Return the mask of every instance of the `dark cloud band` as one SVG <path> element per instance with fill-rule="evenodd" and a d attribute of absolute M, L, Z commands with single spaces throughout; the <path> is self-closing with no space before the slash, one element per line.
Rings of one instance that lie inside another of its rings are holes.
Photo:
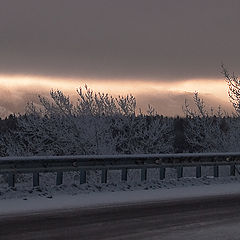
<path fill-rule="evenodd" d="M 1 1 L 0 14 L 0 74 L 23 74 L 72 77 L 109 78 L 126 79 L 133 78 L 170 81 L 170 80 L 194 78 L 219 78 L 219 66 L 222 60 L 229 65 L 238 72 L 240 51 L 239 44 L 240 40 L 239 23 L 239 17 L 240 1 L 236 0 L 147 0 L 86 0 L 81 1 L 73 0 L 51 0 L 35 1 L 31 0 L 11 1 Z"/>

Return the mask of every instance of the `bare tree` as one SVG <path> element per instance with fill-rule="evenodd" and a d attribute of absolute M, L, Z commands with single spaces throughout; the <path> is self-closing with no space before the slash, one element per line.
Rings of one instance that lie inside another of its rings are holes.
<path fill-rule="evenodd" d="M 236 76 L 234 72 L 230 74 L 226 67 L 225 67 L 223 63 L 221 66 L 222 71 L 221 72 L 224 76 L 229 88 L 228 90 L 228 94 L 231 102 L 238 116 L 240 116 L 240 81 L 238 77 L 239 76 Z"/>

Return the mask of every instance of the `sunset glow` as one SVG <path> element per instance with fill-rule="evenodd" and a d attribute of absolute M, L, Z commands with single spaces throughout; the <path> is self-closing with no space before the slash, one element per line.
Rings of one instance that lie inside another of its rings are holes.
<path fill-rule="evenodd" d="M 39 76 L 29 76 L 17 75 L 13 76 L 9 75 L 0 75 L 0 84 L 1 102 L 3 103 L 1 118 L 13 112 L 24 112 L 24 107 L 28 101 L 38 101 L 36 97 L 40 94 L 48 97 L 51 89 L 56 90 L 60 90 L 64 92 L 64 94 L 71 96 L 72 101 L 75 101 L 77 96 L 76 89 L 80 87 L 84 87 L 85 83 L 91 89 L 96 92 L 108 93 L 114 96 L 131 94 L 136 97 L 137 103 L 137 107 L 146 110 L 148 104 L 152 105 L 160 114 L 172 116 L 183 114 L 182 107 L 184 103 L 184 99 L 192 99 L 193 93 L 198 92 L 203 99 L 206 100 L 207 105 L 212 106 L 215 108 L 220 105 L 227 111 L 231 110 L 231 105 L 229 102 L 226 82 L 222 79 L 217 80 L 205 79 L 197 79 L 182 81 L 147 81 L 132 79 L 127 80 L 115 79 L 111 81 L 106 81 L 97 79 L 83 78 L 79 79 L 73 78 L 54 78 Z"/>
<path fill-rule="evenodd" d="M 97 91 L 114 94 L 136 94 L 136 95 L 149 93 L 154 92 L 164 92 L 168 91 L 175 92 L 194 92 L 196 91 L 203 94 L 211 94 L 225 101 L 228 101 L 227 84 L 221 79 L 217 80 L 205 79 L 198 79 L 175 82 L 161 82 L 129 80 L 130 81 L 125 80 L 123 81 L 116 79 L 113 81 L 107 81 L 92 79 L 71 79 L 57 78 L 56 79 L 52 78 L 31 76 L 5 76 L 1 75 L 0 78 L 0 83 L 1 87 L 7 88 L 10 92 L 12 90 L 21 89 L 30 90 L 35 89 L 35 91 L 40 90 L 46 90 L 57 89 L 68 92 L 74 92 L 78 87 L 82 87 L 86 84 L 95 91 Z"/>
<path fill-rule="evenodd" d="M 76 89 L 87 84 L 89 88 L 96 92 L 108 93 L 114 96 L 131 94 L 136 97 L 138 106 L 147 106 L 151 103 L 162 115 L 175 115 L 182 114 L 182 106 L 187 99 L 193 102 L 193 92 L 199 92 L 200 97 L 206 101 L 206 106 L 215 107 L 220 105 L 227 109 L 232 108 L 228 98 L 228 88 L 221 71 L 222 62 L 230 73 L 234 71 L 237 76 L 240 72 L 239 65 L 239 48 L 240 34 L 237 30 L 239 25 L 238 17 L 239 2 L 218 1 L 218 7 L 211 1 L 143 1 L 136 0 L 130 1 L 118 1 L 104 4 L 100 1 L 62 1 L 52 0 L 50 5 L 49 1 L 29 1 L 25 3 L 21 1 L 17 4 L 13 14 L 13 7 L 11 1 L 5 1 L 1 5 L 0 31 L 2 38 L 0 46 L 0 108 L 5 115 L 12 112 L 24 112 L 24 107 L 27 101 L 38 102 L 38 94 L 48 97 L 51 89 L 60 89 L 74 101 L 77 97 Z"/>

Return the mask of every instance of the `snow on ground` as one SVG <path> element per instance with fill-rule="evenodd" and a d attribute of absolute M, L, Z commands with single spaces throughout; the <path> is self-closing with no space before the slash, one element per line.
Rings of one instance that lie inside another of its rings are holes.
<path fill-rule="evenodd" d="M 228 194 L 240 194 L 240 182 L 233 182 L 232 183 L 190 186 L 184 186 L 172 188 L 161 188 L 153 190 L 136 190 L 132 191 L 96 192 L 76 194 L 77 195 L 71 195 L 64 193 L 57 194 L 50 198 L 40 195 L 35 194 L 29 198 L 10 199 L 0 200 L 0 218 L 9 214 L 31 213 L 33 212 L 37 213 L 41 211 L 54 210 L 64 210 L 85 207 L 103 207 L 111 205 L 127 205 L 141 202 L 142 203 L 147 202 L 176 200 L 188 198 L 219 195 Z"/>
<path fill-rule="evenodd" d="M 64 173 L 64 183 L 60 186 L 55 186 L 56 174 L 53 173 L 41 174 L 40 179 L 40 186 L 32 189 L 32 174 L 18 175 L 15 189 L 10 189 L 6 183 L 6 176 L 0 176 L 0 215 L 11 213 L 17 213 L 48 210 L 50 209 L 54 210 L 68 208 L 81 207 L 102 206 L 114 204 L 125 204 L 138 202 L 164 200 L 182 198 L 204 196 L 223 194 L 240 193 L 240 176 L 233 177 L 229 176 L 229 167 L 224 167 L 220 168 L 220 178 L 212 178 L 213 169 L 210 166 L 202 169 L 203 178 L 195 179 L 195 168 L 184 168 L 184 178 L 177 179 L 175 169 L 167 169 L 165 180 L 159 180 L 159 169 L 152 169 L 148 171 L 148 181 L 140 182 L 140 170 L 132 170 L 128 172 L 128 182 L 120 182 L 120 171 L 116 170 L 109 172 L 108 179 L 108 183 L 104 184 L 100 183 L 101 175 L 101 171 L 89 171 L 87 175 L 88 183 L 79 185 L 79 172 Z"/>

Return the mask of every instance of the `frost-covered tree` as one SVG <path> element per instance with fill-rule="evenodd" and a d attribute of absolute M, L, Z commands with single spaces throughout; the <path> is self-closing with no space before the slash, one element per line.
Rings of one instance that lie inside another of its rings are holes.
<path fill-rule="evenodd" d="M 141 114 L 135 117 L 130 116 L 126 118 L 127 117 L 121 117 L 121 119 L 116 119 L 114 120 L 116 124 L 113 127 L 113 132 L 117 141 L 117 151 L 121 153 L 157 153 L 164 153 L 173 152 L 173 127 L 173 122 L 167 118 L 157 115 L 145 115 Z"/>
<path fill-rule="evenodd" d="M 223 63 L 221 66 L 222 70 L 223 71 L 221 71 L 224 76 L 229 88 L 228 91 L 229 98 L 238 116 L 240 116 L 240 81 L 238 77 L 239 76 L 236 76 L 234 72 L 231 75 L 229 72 L 226 67 L 225 67 Z"/>
<path fill-rule="evenodd" d="M 27 104 L 25 114 L 17 117 L 17 129 L 4 135 L 4 140 L 6 148 L 5 155 L 58 155 L 81 154 L 96 154 L 147 153 L 172 152 L 172 122 L 167 119 L 154 115 L 153 109 L 149 107 L 149 112 L 145 115 L 136 113 L 136 99 L 131 95 L 114 97 L 108 94 L 101 93 L 97 93 L 86 87 L 77 89 L 78 98 L 76 103 L 72 103 L 69 97 L 65 95 L 59 90 L 50 90 L 50 99 L 39 96 L 39 106 L 32 103 Z"/>
<path fill-rule="evenodd" d="M 189 151 L 194 152 L 218 152 L 239 151 L 240 149 L 239 145 L 240 141 L 240 126 L 237 118 L 231 118 L 226 115 L 220 108 L 215 112 L 211 108 L 210 114 L 206 107 L 204 101 L 199 97 L 198 93 L 194 93 L 194 100 L 196 108 L 195 110 L 190 108 L 187 102 L 185 102 L 184 110 L 187 122 L 186 126 L 185 135 L 187 142 L 189 146 Z"/>

